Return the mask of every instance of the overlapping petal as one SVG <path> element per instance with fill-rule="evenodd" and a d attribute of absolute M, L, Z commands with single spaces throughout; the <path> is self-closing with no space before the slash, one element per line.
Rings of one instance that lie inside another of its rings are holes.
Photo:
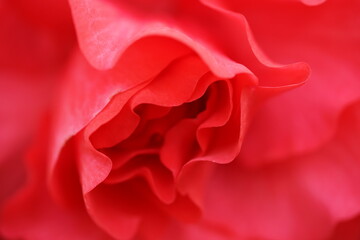
<path fill-rule="evenodd" d="M 275 64 L 263 55 L 254 40 L 244 16 L 196 1 L 159 1 L 159 5 L 143 5 L 143 1 L 125 1 L 71 0 L 70 3 L 81 50 L 75 49 L 59 90 L 52 113 L 49 141 L 49 159 L 43 156 L 32 156 L 31 167 L 46 162 L 44 168 L 35 169 L 37 182 L 43 177 L 48 180 L 40 192 L 30 183 L 9 205 L 7 214 L 15 216 L 28 226 L 22 230 L 15 228 L 16 221 L 8 223 L 6 232 L 11 236 L 24 236 L 46 239 L 52 231 L 60 237 L 79 238 L 86 236 L 86 229 L 93 228 L 94 238 L 111 237 L 129 239 L 154 227 L 154 232 L 161 232 L 161 223 L 175 221 L 186 223 L 198 220 L 207 201 L 203 201 L 203 188 L 214 167 L 207 162 L 229 163 L 237 156 L 256 105 L 265 98 L 302 84 L 309 73 L 307 65 L 300 63 L 284 66 Z M 57 227 L 57 219 L 67 221 L 80 221 L 85 224 L 77 230 L 67 225 Z M 188 228 L 192 237 L 211 230 L 207 227 Z M 138 142 L 136 137 L 147 121 L 155 124 L 150 132 L 144 131 Z M 136 149 L 137 144 L 141 145 L 148 137 L 152 145 L 142 150 Z M 49 232 L 39 235 L 38 228 L 49 223 Z M 30 219 L 34 211 L 44 214 L 31 224 Z M 160 151 L 155 147 L 163 141 L 165 147 Z M 164 135 L 164 139 L 158 139 L 154 130 Z M 55 221 L 43 222 L 47 217 L 53 217 Z M 160 124 L 155 125 L 158 119 L 166 119 Z M 30 210 L 31 203 L 38 207 Z M 129 154 L 125 150 L 129 149 L 135 151 Z M 238 233 L 227 233 L 234 237 Z M 63 208 L 71 211 L 59 211 Z M 244 236 L 248 232 L 239 232 Z M 313 204 L 309 199 L 309 207 Z"/>
<path fill-rule="evenodd" d="M 304 60 L 311 66 L 312 72 L 311 77 L 305 85 L 293 91 L 281 95 L 266 102 L 257 115 L 254 123 L 250 130 L 243 154 L 245 164 L 249 166 L 258 166 L 268 162 L 278 161 L 289 157 L 295 154 L 300 154 L 315 149 L 330 140 L 336 131 L 339 116 L 343 109 L 360 97 L 360 84 L 358 67 L 360 59 L 358 55 L 353 53 L 359 52 L 360 35 L 357 27 L 360 20 L 358 13 L 360 7 L 358 1 L 327 1 L 318 6 L 308 6 L 297 3 L 281 1 L 262 1 L 260 5 L 250 1 L 240 1 L 224 0 L 219 2 L 229 9 L 241 13 L 247 18 L 255 36 L 260 45 L 271 58 L 279 62 L 287 62 L 297 60 Z"/>

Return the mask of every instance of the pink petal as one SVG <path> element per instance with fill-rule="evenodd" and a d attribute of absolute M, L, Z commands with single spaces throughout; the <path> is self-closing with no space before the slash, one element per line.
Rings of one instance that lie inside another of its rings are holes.
<path fill-rule="evenodd" d="M 136 40 L 149 35 L 159 35 L 174 38 L 190 47 L 208 64 L 211 71 L 220 78 L 230 78 L 241 71 L 248 72 L 247 68 L 251 69 L 260 79 L 264 86 L 273 86 L 293 84 L 306 78 L 308 70 L 304 64 L 298 64 L 286 66 L 275 65 L 261 53 L 253 39 L 246 21 L 243 16 L 224 11 L 195 2 L 185 1 L 181 4 L 174 6 L 175 3 L 171 3 L 159 11 L 151 7 L 147 8 L 147 12 L 139 5 L 126 2 L 107 2 L 96 0 L 72 0 L 71 4 L 81 48 L 92 65 L 100 69 L 108 69 L 115 65 L 117 60 L 128 46 Z M 171 11 L 172 7 L 177 7 L 178 14 L 170 14 L 166 11 Z M 294 74 L 299 75 L 300 72 L 300 79 L 291 77 Z M 234 63 L 229 57 L 235 59 Z"/>
<path fill-rule="evenodd" d="M 360 180 L 360 165 L 358 161 L 360 154 L 358 146 L 360 129 L 360 103 L 348 109 L 341 117 L 341 126 L 335 138 L 325 146 L 317 151 L 293 159 L 289 162 L 256 169 L 247 169 L 235 164 L 217 167 L 216 174 L 212 176 L 208 186 L 208 194 L 204 196 L 205 201 L 204 212 L 207 219 L 215 224 L 226 225 L 240 236 L 249 237 L 262 237 L 266 239 L 306 239 L 309 235 L 314 239 L 323 239 L 330 235 L 335 224 L 360 214 L 360 191 L 357 184 Z M 241 158 L 237 163 L 241 163 Z"/>
<path fill-rule="evenodd" d="M 93 220 L 106 232 L 114 238 L 131 239 L 135 234 L 138 228 L 141 219 L 138 214 L 133 212 L 135 208 L 134 206 L 138 206 L 135 202 L 139 200 L 135 200 L 136 196 L 133 194 L 129 194 L 130 189 L 128 188 L 122 189 L 121 185 L 101 185 L 84 196 L 85 203 L 88 211 Z M 138 212 L 141 209 L 137 209 Z"/>
<path fill-rule="evenodd" d="M 1 230 L 4 235 L 9 238 L 40 239 L 38 240 L 55 239 L 111 239 L 107 235 L 102 232 L 90 219 L 87 214 L 82 203 L 72 206 L 75 208 L 65 208 L 54 201 L 46 186 L 46 161 L 46 147 L 43 143 L 49 141 L 42 135 L 34 146 L 27 159 L 28 169 L 30 173 L 28 181 L 22 190 L 17 193 L 9 202 L 2 213 L 1 218 Z M 43 135 L 47 132 L 48 128 L 44 127 Z M 76 182 L 72 182 L 72 187 L 76 186 Z M 49 123 L 45 122 L 45 126 Z"/>
<path fill-rule="evenodd" d="M 360 35 L 357 26 L 360 20 L 358 13 L 360 8 L 358 1 L 328 1 L 316 7 L 265 1 L 261 4 L 255 4 L 250 1 L 225 1 L 232 10 L 240 12 L 247 18 L 257 40 L 269 55 L 278 62 L 290 62 L 300 60 L 306 61 L 311 66 L 312 72 L 310 80 L 303 86 L 297 89 L 278 96 L 266 102 L 255 117 L 255 121 L 249 132 L 247 144 L 243 148 L 243 158 L 245 163 L 250 166 L 258 166 L 264 163 L 285 159 L 291 155 L 308 152 L 329 141 L 335 133 L 339 116 L 343 109 L 360 97 L 360 81 L 358 80 L 360 59 L 356 52 L 360 51 Z"/>
<path fill-rule="evenodd" d="M 51 31 L 46 30 L 31 16 L 24 14 L 23 9 L 18 1 L 1 1 L 0 6 L 0 101 L 0 169 L 1 173 L 0 182 L 1 186 L 0 191 L 0 205 L 2 205 L 4 200 L 18 188 L 19 184 L 23 182 L 25 176 L 24 172 L 23 159 L 26 150 L 33 136 L 38 129 L 40 123 L 40 119 L 49 105 L 54 88 L 52 85 L 56 85 L 59 77 L 59 72 L 63 68 L 64 61 L 69 53 L 73 40 L 72 28 L 61 38 L 61 42 L 57 37 L 59 32 L 64 33 L 58 29 Z M 65 13 L 59 9 L 58 14 Z"/>
<path fill-rule="evenodd" d="M 167 204 L 172 203 L 175 198 L 175 190 L 174 181 L 170 171 L 163 166 L 156 155 L 140 155 L 134 158 L 133 158 L 126 164 L 117 170 L 113 170 L 109 176 L 104 182 L 114 184 L 126 181 L 138 176 L 144 177 L 154 193 L 160 200 Z"/>

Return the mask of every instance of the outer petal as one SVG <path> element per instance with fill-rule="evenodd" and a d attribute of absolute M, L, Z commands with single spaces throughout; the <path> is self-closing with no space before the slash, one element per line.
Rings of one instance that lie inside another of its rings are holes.
<path fill-rule="evenodd" d="M 311 7 L 299 4 L 276 1 L 264 1 L 260 4 L 256 4 L 252 1 L 223 0 L 222 3 L 234 11 L 240 12 L 247 18 L 256 38 L 260 44 L 273 59 L 280 62 L 287 62 L 297 60 L 303 60 L 310 64 L 312 70 L 311 79 L 302 87 L 267 101 L 255 118 L 255 122 L 249 131 L 247 144 L 243 148 L 243 160 L 247 165 L 256 166 L 275 160 L 284 159 L 293 154 L 303 153 L 315 149 L 331 139 L 335 132 L 339 116 L 343 109 L 360 97 L 360 88 L 359 71 L 360 57 L 356 53 L 360 51 L 360 32 L 357 27 L 360 21 L 359 14 L 360 6 L 358 1 L 328 1 L 316 7 Z"/>
<path fill-rule="evenodd" d="M 55 239 L 111 239 L 99 229 L 90 219 L 84 209 L 83 205 L 79 204 L 76 208 L 70 209 L 63 208 L 55 203 L 53 198 L 49 194 L 45 179 L 47 159 L 44 142 L 48 142 L 45 136 L 48 131 L 47 127 L 43 127 L 43 134 L 34 145 L 32 151 L 28 154 L 27 159 L 28 169 L 30 173 L 26 186 L 13 197 L 6 206 L 1 216 L 1 230 L 8 239 L 36 239 L 40 240 Z M 68 169 L 68 177 L 72 178 L 73 172 L 72 170 L 74 162 Z M 48 126 L 48 122 L 44 122 L 43 126 Z"/>
<path fill-rule="evenodd" d="M 128 1 L 71 0 L 70 1 L 81 48 L 85 56 L 94 67 L 101 69 L 107 69 L 112 67 L 125 49 L 133 42 L 140 38 L 150 35 L 160 35 L 174 38 L 191 47 L 204 60 L 215 75 L 222 78 L 231 78 L 238 72 L 239 64 L 244 65 L 256 74 L 264 86 L 274 86 L 294 84 L 304 81 L 308 73 L 306 65 L 301 63 L 287 66 L 280 66 L 273 63 L 263 55 L 253 39 L 245 18 L 241 15 L 228 12 L 207 6 L 196 1 L 187 0 L 182 2 L 172 1 L 167 4 L 163 1 L 159 1 L 159 8 L 142 1 L 132 3 Z M 233 58 L 235 62 L 229 61 L 229 57 Z"/>
<path fill-rule="evenodd" d="M 31 138 L 38 126 L 40 118 L 47 106 L 46 102 L 49 98 L 47 91 L 50 90 L 46 82 L 49 78 L 44 78 L 40 80 L 26 75 L 11 73 L 0 73 L 0 74 L 0 153 L 0 205 L 2 205 L 3 201 L 12 193 L 24 179 L 24 171 L 23 156 Z"/>
<path fill-rule="evenodd" d="M 262 237 L 266 239 L 325 239 L 330 236 L 333 226 L 337 223 L 360 214 L 360 190 L 358 186 L 360 179 L 360 152 L 358 147 L 360 128 L 360 103 L 349 108 L 342 116 L 341 125 L 335 139 L 318 151 L 297 158 L 290 162 L 252 170 L 242 168 L 233 164 L 217 168 L 216 172 L 208 186 L 208 194 L 205 198 L 205 218 L 213 222 L 227 226 L 241 236 L 248 237 Z"/>

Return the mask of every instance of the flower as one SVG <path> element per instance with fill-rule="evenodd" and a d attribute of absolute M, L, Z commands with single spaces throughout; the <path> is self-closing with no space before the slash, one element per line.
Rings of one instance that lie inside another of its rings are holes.
<path fill-rule="evenodd" d="M 56 70 L 51 71 L 52 87 L 46 89 L 53 94 L 41 125 L 26 155 L 27 182 L 4 204 L 0 228 L 5 237 L 31 239 L 290 239 L 325 239 L 340 236 L 352 237 L 358 233 L 351 228 L 358 223 L 357 215 L 360 209 L 357 186 L 359 166 L 356 145 L 359 128 L 359 105 L 355 102 L 359 96 L 358 80 L 349 74 L 345 76 L 348 84 L 341 84 L 334 78 L 325 78 L 317 64 L 322 55 L 303 49 L 321 50 L 316 37 L 304 42 L 294 35 L 292 26 L 301 25 L 295 29 L 303 34 L 313 29 L 319 31 L 327 20 L 327 11 L 334 12 L 338 4 L 316 1 L 265 1 L 255 5 L 248 1 L 212 0 L 192 1 L 139 1 L 69 0 L 77 41 L 70 40 L 64 57 L 54 63 Z M 27 12 L 27 2 L 13 5 L 15 9 L 23 9 L 36 25 L 62 41 L 64 34 L 72 39 L 72 26 L 53 31 L 66 16 L 66 6 L 54 16 L 45 14 L 51 21 L 44 23 L 36 13 L 40 5 Z M 314 67 L 312 80 L 304 85 L 309 73 L 308 65 L 304 63 L 285 65 L 276 64 L 267 58 L 256 43 L 251 28 L 260 44 L 278 62 L 288 62 L 304 58 Z M 312 81 L 345 90 L 337 101 L 331 100 Z M 323 12 L 324 18 L 306 28 L 298 17 L 307 16 L 311 18 L 317 8 Z M 275 10 L 292 12 L 294 22 L 281 28 Z M 270 25 L 280 28 L 274 38 L 269 37 Z M 305 110 L 312 113 L 311 117 L 295 122 Z M 338 44 L 323 40 L 327 51 Z M 318 99 L 317 105 L 305 98 L 311 94 Z M 325 108 L 329 121 L 319 120 Z M 325 60 L 330 63 L 343 58 L 336 56 Z M 344 51 L 345 56 L 354 62 L 358 60 Z M 310 126 L 323 126 L 312 133 Z M 258 16 L 269 17 L 265 24 Z M 348 6 L 358 6 L 350 0 Z M 350 70 L 354 66 L 345 64 Z M 302 10 L 292 10 L 300 6 Z"/>

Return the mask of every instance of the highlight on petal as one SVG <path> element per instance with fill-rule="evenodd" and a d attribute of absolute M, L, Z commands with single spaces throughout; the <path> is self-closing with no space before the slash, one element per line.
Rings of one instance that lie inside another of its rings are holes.
<path fill-rule="evenodd" d="M 198 2 L 186 1 L 180 4 L 172 3 L 168 5 L 176 5 L 177 15 L 170 14 L 172 7 L 167 7 L 160 11 L 149 8 L 146 13 L 140 5 L 125 2 L 90 0 L 74 0 L 71 4 L 81 48 L 91 64 L 100 69 L 107 69 L 112 67 L 120 56 L 131 43 L 141 38 L 151 35 L 165 36 L 173 38 L 183 43 L 199 54 L 217 76 L 224 78 L 233 77 L 235 72 L 240 68 L 250 69 L 266 85 L 279 85 L 296 80 L 291 77 L 286 76 L 287 71 L 292 72 L 292 67 L 278 65 L 269 60 L 261 51 L 255 42 L 246 20 L 242 15 L 236 14 L 206 5 Z M 97 57 L 103 57 L 112 61 L 104 65 Z M 114 26 L 118 27 L 117 31 L 107 29 Z M 99 50 L 103 54 L 92 54 Z M 83 14 L 87 14 L 85 20 L 84 19 Z M 96 28 L 90 30 L 88 26 Z M 207 27 L 212 23 L 212 28 Z M 301 83 L 305 78 L 301 78 Z"/>
<path fill-rule="evenodd" d="M 328 0 L 301 0 L 303 3 L 311 6 L 314 6 L 322 4 Z"/>

